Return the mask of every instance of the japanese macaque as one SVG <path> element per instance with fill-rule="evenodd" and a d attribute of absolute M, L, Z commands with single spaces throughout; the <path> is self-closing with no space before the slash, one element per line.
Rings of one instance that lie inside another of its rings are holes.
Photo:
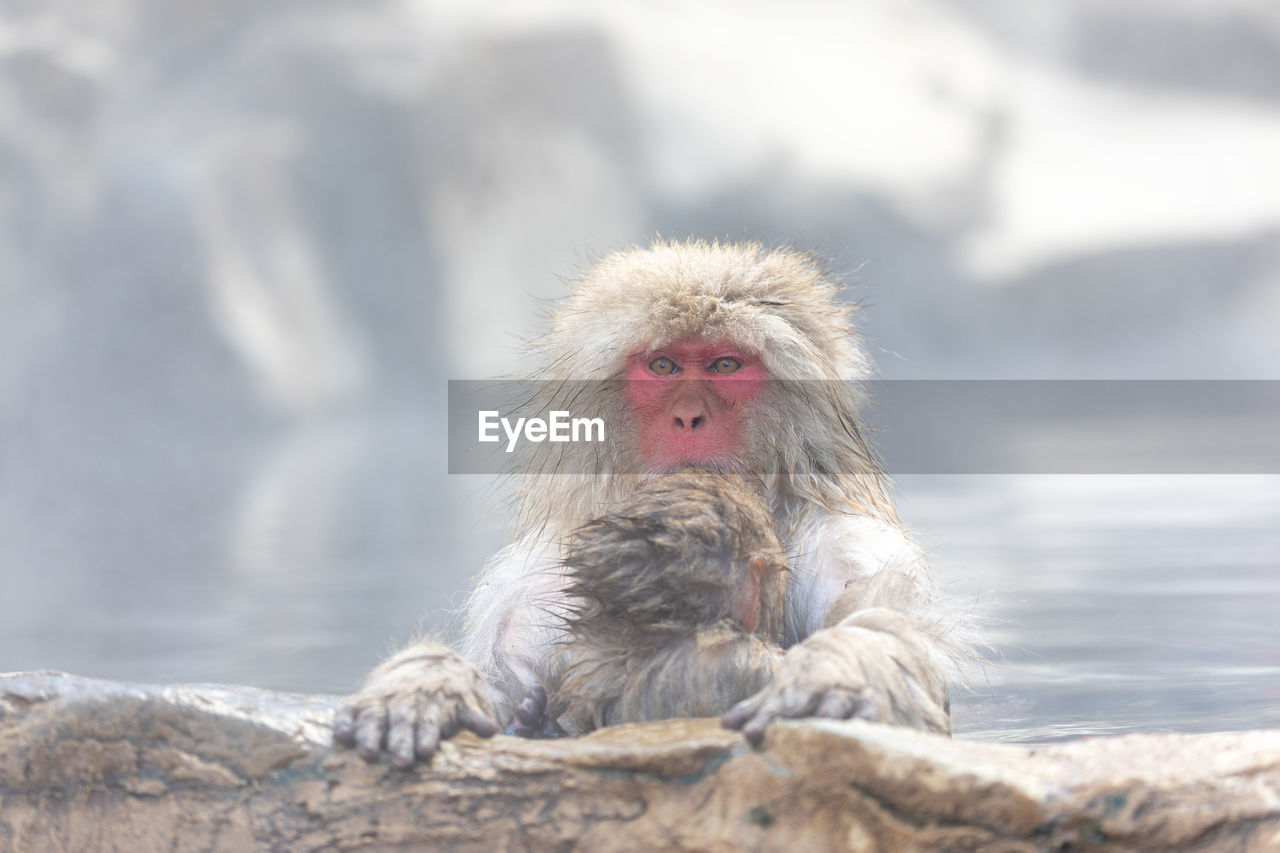
<path fill-rule="evenodd" d="M 779 644 L 788 651 L 763 688 L 728 711 L 723 721 L 758 742 L 772 722 L 785 718 L 858 716 L 941 732 L 949 731 L 947 684 L 964 644 L 922 554 L 896 516 L 885 473 L 867 440 L 852 381 L 866 378 L 871 370 L 851 329 L 853 306 L 838 300 L 838 288 L 811 257 L 789 250 L 767 250 L 756 244 L 671 243 L 609 255 L 588 271 L 554 316 L 550 332 L 536 343 L 544 355 L 542 410 L 585 410 L 605 420 L 606 443 L 542 443 L 519 464 L 514 539 L 491 560 L 468 602 L 464 634 L 457 653 L 434 643 L 411 646 L 377 667 L 336 717 L 336 737 L 372 760 L 385 751 L 401 767 L 431 756 L 442 738 L 464 729 L 486 736 L 504 725 L 523 735 L 554 729 L 556 704 L 543 687 L 556 684 L 565 660 L 559 652 L 574 605 L 564 551 L 575 529 L 626 504 L 639 484 L 685 466 L 762 479 L 777 535 L 790 559 Z"/>
<path fill-rule="evenodd" d="M 781 658 L 781 634 L 787 563 L 767 507 L 740 479 L 688 467 L 639 487 L 635 496 L 610 513 L 583 526 L 569 539 L 565 560 L 570 601 L 561 652 L 566 665 L 550 690 L 549 719 L 572 734 L 618 723 L 722 714 L 766 685 Z"/>

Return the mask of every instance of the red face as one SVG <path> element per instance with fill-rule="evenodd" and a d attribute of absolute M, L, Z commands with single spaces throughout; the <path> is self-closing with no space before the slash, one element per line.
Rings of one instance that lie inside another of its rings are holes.
<path fill-rule="evenodd" d="M 730 343 L 687 340 L 633 355 L 626 373 L 626 395 L 634 408 L 639 431 L 639 448 L 644 463 L 657 473 L 687 465 L 718 468 L 731 467 L 743 457 L 743 426 L 749 405 L 762 389 L 768 375 L 756 356 Z"/>

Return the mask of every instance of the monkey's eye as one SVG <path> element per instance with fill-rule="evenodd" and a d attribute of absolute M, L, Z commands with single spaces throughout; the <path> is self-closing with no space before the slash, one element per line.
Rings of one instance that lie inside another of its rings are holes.
<path fill-rule="evenodd" d="M 649 363 L 649 369 L 654 373 L 660 375 L 668 375 L 676 372 L 677 366 L 672 360 L 666 357 L 658 357 Z"/>
<path fill-rule="evenodd" d="M 741 367 L 740 361 L 731 357 L 724 357 L 717 360 L 711 365 L 711 369 L 715 372 L 722 374 L 731 374 L 737 372 Z"/>

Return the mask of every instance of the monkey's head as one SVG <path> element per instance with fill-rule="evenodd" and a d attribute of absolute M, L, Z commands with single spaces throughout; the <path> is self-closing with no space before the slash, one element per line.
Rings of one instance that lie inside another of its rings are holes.
<path fill-rule="evenodd" d="M 798 513 L 807 505 L 893 516 L 879 461 L 865 439 L 852 380 L 866 379 L 870 369 L 850 325 L 854 307 L 839 298 L 839 288 L 811 256 L 785 249 L 766 250 L 758 244 L 721 244 L 696 241 L 663 243 L 610 255 L 589 269 L 554 313 L 550 332 L 535 344 L 545 357 L 543 389 L 532 408 L 542 411 L 565 410 L 600 418 L 606 427 L 604 444 L 533 444 L 527 457 L 512 467 L 518 473 L 574 475 L 530 478 L 521 486 L 521 527 L 595 517 L 624 497 L 635 484 L 632 475 L 653 476 L 690 466 L 761 477 L 769 484 L 771 506 L 778 518 Z"/>
<path fill-rule="evenodd" d="M 649 482 L 614 511 L 579 528 L 570 539 L 564 562 L 570 577 L 569 591 L 581 605 L 568 621 L 570 634 L 595 642 L 627 642 L 620 634 L 635 632 L 634 642 L 652 643 L 655 636 L 691 633 L 695 629 L 725 624 L 776 642 L 781 628 L 788 561 L 775 532 L 774 519 L 759 494 L 740 479 L 688 467 Z"/>
<path fill-rule="evenodd" d="M 827 394 L 824 384 L 866 377 L 869 368 L 850 329 L 852 307 L 838 300 L 838 290 L 811 257 L 791 250 L 767 250 L 756 244 L 670 243 L 608 256 L 592 268 L 557 315 L 546 348 L 550 362 L 574 377 L 620 381 L 628 411 L 629 447 L 645 470 L 658 474 L 686 465 L 741 471 L 761 453 L 760 439 L 789 438 L 805 413 L 794 409 L 798 396 Z M 786 405 L 789 428 L 779 437 L 770 413 Z"/>

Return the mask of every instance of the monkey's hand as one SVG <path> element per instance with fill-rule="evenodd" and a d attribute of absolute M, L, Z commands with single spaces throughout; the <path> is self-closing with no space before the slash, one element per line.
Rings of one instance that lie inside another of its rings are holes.
<path fill-rule="evenodd" d="M 535 683 L 528 692 L 525 698 L 515 710 L 513 720 L 506 730 L 507 734 L 527 738 L 555 738 L 567 735 L 565 731 L 549 711 L 547 691 L 539 684 Z"/>
<path fill-rule="evenodd" d="M 463 730 L 469 730 L 482 737 L 490 737 L 498 731 L 493 704 L 483 677 L 473 666 L 451 649 L 438 644 L 422 643 L 404 649 L 374 669 L 365 680 L 359 692 L 348 698 L 336 716 L 334 726 L 335 739 L 344 745 L 355 746 L 363 758 L 373 762 L 385 751 L 397 767 L 408 768 L 416 759 L 429 760 L 440 742 Z"/>
<path fill-rule="evenodd" d="M 760 743 L 768 726 L 776 720 L 812 717 L 839 719 L 861 718 L 949 734 L 949 706 L 946 683 L 941 675 L 932 641 L 913 627 L 906 615 L 884 608 L 875 608 L 856 612 L 833 627 L 822 629 L 787 651 L 770 684 L 751 697 L 739 703 L 721 718 L 725 728 L 741 729 L 753 746 Z"/>

